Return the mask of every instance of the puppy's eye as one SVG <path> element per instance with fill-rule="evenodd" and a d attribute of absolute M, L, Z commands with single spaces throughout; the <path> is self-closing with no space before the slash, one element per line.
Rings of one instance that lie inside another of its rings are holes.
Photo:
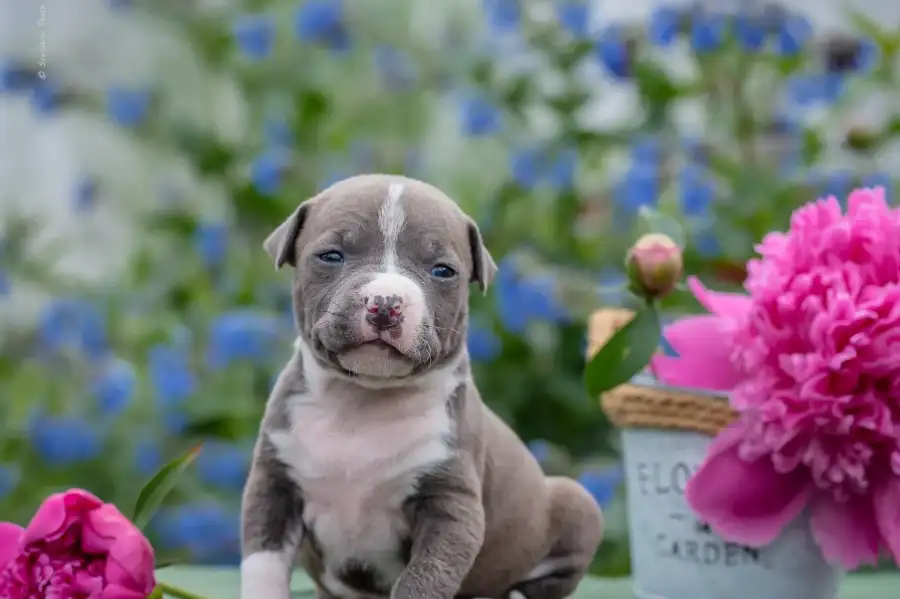
<path fill-rule="evenodd" d="M 457 273 L 450 266 L 439 264 L 434 266 L 431 270 L 431 276 L 442 279 L 449 279 L 454 277 Z"/>
<path fill-rule="evenodd" d="M 336 264 L 342 263 L 344 260 L 344 256 L 341 252 L 334 250 L 328 251 L 318 254 L 318 259 L 325 263 Z"/>

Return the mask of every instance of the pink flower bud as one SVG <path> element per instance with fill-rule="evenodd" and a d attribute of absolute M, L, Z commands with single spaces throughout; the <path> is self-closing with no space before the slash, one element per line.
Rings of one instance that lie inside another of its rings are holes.
<path fill-rule="evenodd" d="M 681 277 L 683 270 L 683 258 L 682 251 L 674 241 L 666 235 L 654 233 L 642 236 L 629 251 L 626 260 L 626 269 L 634 291 L 647 298 L 659 298 L 672 291 Z"/>

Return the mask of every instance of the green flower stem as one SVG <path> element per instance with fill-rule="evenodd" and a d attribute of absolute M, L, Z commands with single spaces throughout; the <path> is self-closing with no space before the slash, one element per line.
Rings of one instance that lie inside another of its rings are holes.
<path fill-rule="evenodd" d="M 156 588 L 162 591 L 163 596 L 173 597 L 177 599 L 207 599 L 201 596 L 178 588 L 163 582 L 158 582 Z"/>

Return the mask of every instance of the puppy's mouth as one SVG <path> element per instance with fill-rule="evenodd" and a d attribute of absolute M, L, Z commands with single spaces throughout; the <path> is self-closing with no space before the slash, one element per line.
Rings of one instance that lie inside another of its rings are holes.
<path fill-rule="evenodd" d="M 391 355 L 391 357 L 401 358 L 405 358 L 406 356 L 390 343 L 380 339 L 363 342 L 356 346 L 347 349 L 355 349 L 365 347 L 369 347 L 384 351 Z"/>
<path fill-rule="evenodd" d="M 414 361 L 387 341 L 376 339 L 357 344 L 351 345 L 331 354 L 332 363 L 343 373 L 354 378 L 363 377 L 377 379 L 392 379 L 403 378 L 411 374 L 415 367 Z"/>

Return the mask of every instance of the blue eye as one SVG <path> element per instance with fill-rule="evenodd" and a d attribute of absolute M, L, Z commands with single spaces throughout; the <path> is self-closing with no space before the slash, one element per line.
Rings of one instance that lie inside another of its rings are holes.
<path fill-rule="evenodd" d="M 344 257 L 342 253 L 338 251 L 325 251 L 317 256 L 323 262 L 334 264 L 342 263 L 344 261 Z"/>
<path fill-rule="evenodd" d="M 438 264 L 431 269 L 431 276 L 438 278 L 445 279 L 453 278 L 457 273 L 450 267 L 442 264 Z"/>

